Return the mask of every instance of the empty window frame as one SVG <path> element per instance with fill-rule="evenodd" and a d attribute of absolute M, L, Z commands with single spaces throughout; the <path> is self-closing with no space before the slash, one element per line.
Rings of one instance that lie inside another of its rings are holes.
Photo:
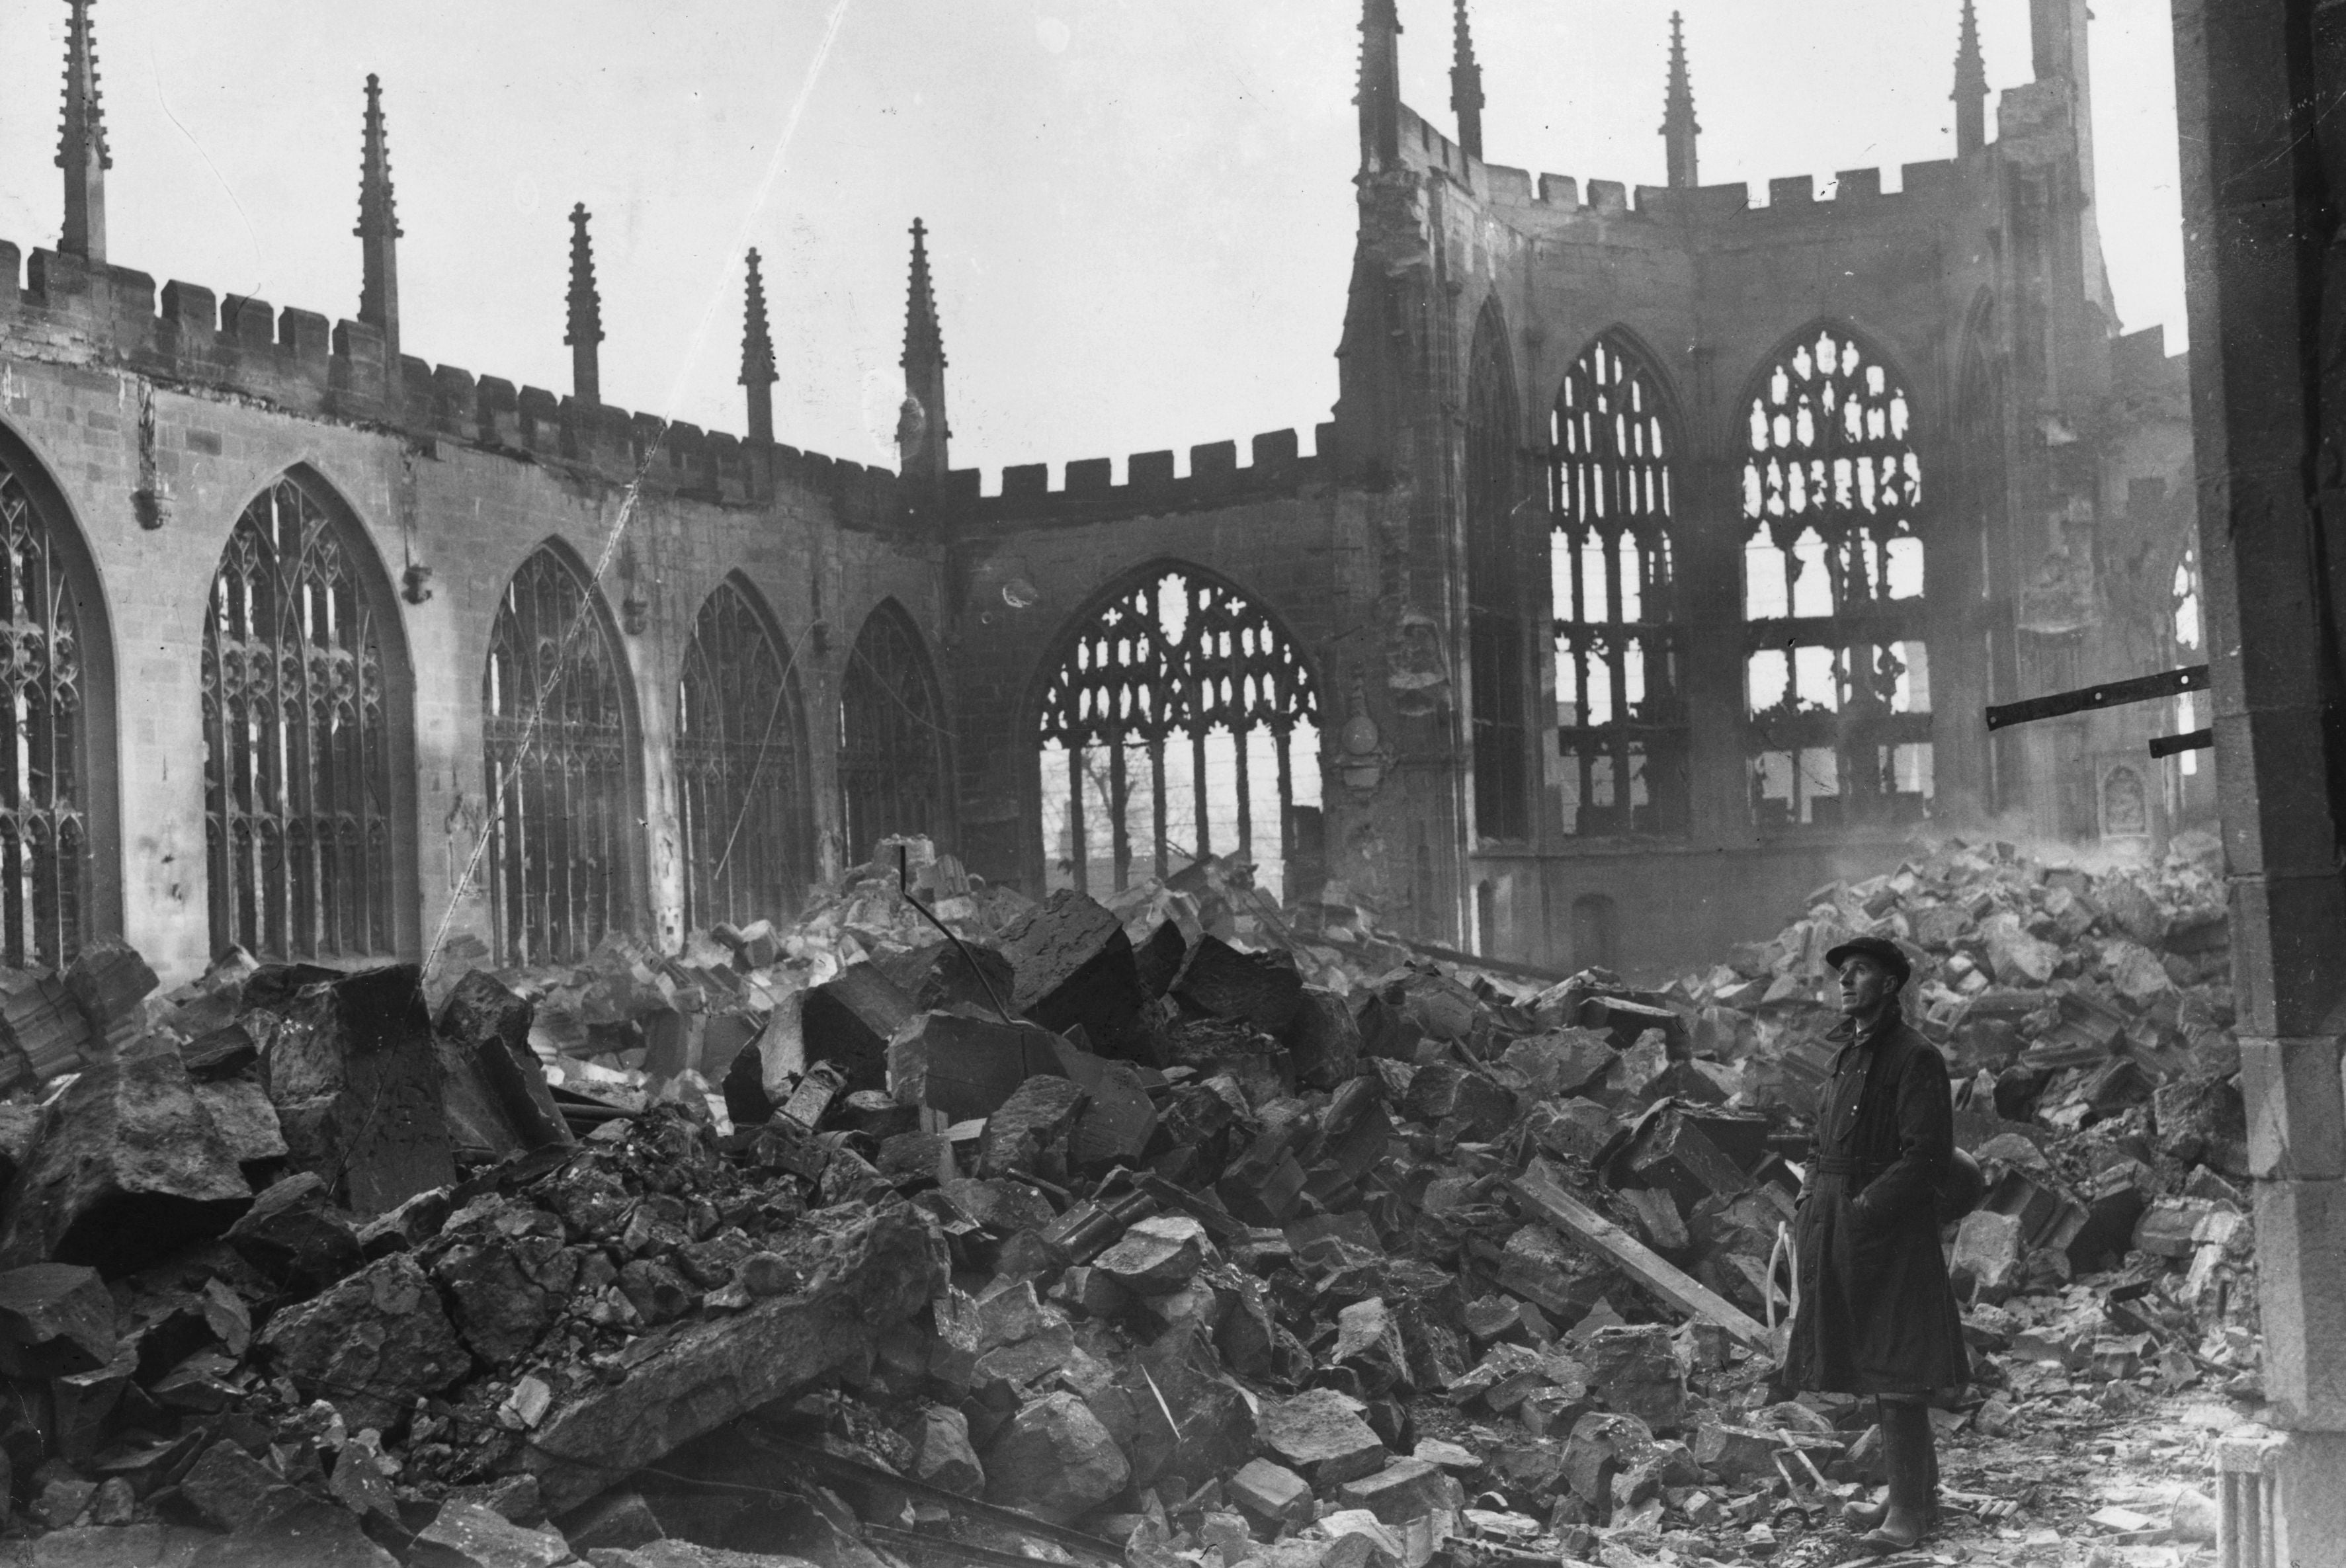
<path fill-rule="evenodd" d="M 394 726 L 404 720 L 397 616 L 362 577 L 373 565 L 342 533 L 323 500 L 289 475 L 256 496 L 234 525 L 211 585 L 202 657 L 211 941 L 217 949 L 238 943 L 263 960 L 350 960 L 392 956 L 398 948 Z"/>
<path fill-rule="evenodd" d="M 89 570 L 81 545 L 35 465 L 0 449 L 0 630 L 10 650 L 0 681 L 9 712 L 0 726 L 0 961 L 12 968 L 60 966 L 71 962 L 97 926 L 93 782 L 111 788 L 110 775 L 92 773 L 92 748 L 111 737 L 111 698 L 91 660 L 105 657 L 103 624 L 84 626 L 76 579 Z"/>
<path fill-rule="evenodd" d="M 1916 525 L 1923 488 L 1908 395 L 1892 369 L 1841 329 L 1827 326 L 1807 335 L 1766 372 L 1749 402 L 1742 495 L 1745 524 L 1746 672 L 1752 809 L 1760 827 L 1838 827 L 1912 822 L 1927 816 L 1933 795 L 1928 655 L 1923 640 L 1923 548 Z"/>
<path fill-rule="evenodd" d="M 1256 884 L 1283 897 L 1299 847 L 1298 823 L 1320 806 L 1319 703 L 1311 678 L 1286 633 L 1248 596 L 1192 568 L 1160 565 L 1118 591 L 1073 635 L 1046 689 L 1040 722 L 1042 830 L 1048 887 L 1071 886 L 1103 897 L 1148 877 L 1172 875 L 1209 855 L 1252 861 Z"/>
<path fill-rule="evenodd" d="M 1672 557 L 1676 432 L 1656 373 L 1634 347 L 1609 334 L 1591 345 L 1568 370 L 1550 417 L 1549 503 L 1558 748 L 1562 760 L 1563 830 L 1574 835 L 1677 834 L 1686 830 L 1688 795 L 1687 714 L 1679 686 Z"/>
<path fill-rule="evenodd" d="M 794 913 L 813 874 L 804 708 L 795 676 L 746 586 L 729 578 L 704 600 L 684 660 L 678 688 L 675 761 L 684 846 L 685 924 L 688 931 Z"/>
<path fill-rule="evenodd" d="M 1531 837 L 1526 689 L 1527 660 L 1517 514 L 1525 498 L 1518 405 L 1500 316 L 1494 308 L 1485 307 L 1473 341 L 1465 406 L 1464 475 L 1474 816 L 1476 834 L 1483 839 L 1515 841 Z"/>
<path fill-rule="evenodd" d="M 842 681 L 840 779 L 847 852 L 855 859 L 868 855 L 882 838 L 892 835 L 924 835 L 942 840 L 947 828 L 947 762 L 942 697 L 920 634 L 902 606 L 889 599 L 870 613 L 851 650 Z"/>
<path fill-rule="evenodd" d="M 549 545 L 526 558 L 508 584 L 495 617 L 484 685 L 485 781 L 490 801 L 490 886 L 502 963 L 518 965 L 576 962 L 608 934 L 628 927 L 632 879 L 628 836 L 635 829 L 631 759 L 634 728 L 627 701 L 625 660 L 583 571 Z"/>

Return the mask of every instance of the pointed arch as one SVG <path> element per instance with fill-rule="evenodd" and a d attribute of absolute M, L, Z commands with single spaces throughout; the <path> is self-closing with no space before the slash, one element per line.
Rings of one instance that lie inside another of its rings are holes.
<path fill-rule="evenodd" d="M 1680 637 L 1674 563 L 1680 427 L 1677 406 L 1653 357 L 1631 333 L 1616 326 L 1593 339 L 1568 368 L 1549 416 L 1549 505 L 1559 753 L 1565 759 L 1563 829 L 1575 835 L 1682 834 L 1689 824 L 1688 725 L 1679 673 Z"/>
<path fill-rule="evenodd" d="M 738 571 L 717 585 L 699 609 L 679 676 L 674 754 L 684 851 L 685 929 L 787 917 L 796 911 L 814 874 L 805 711 L 796 670 L 762 598 Z"/>
<path fill-rule="evenodd" d="M 396 596 L 369 539 L 348 504 L 314 470 L 297 464 L 261 488 L 232 525 L 209 588 L 202 657 L 210 933 L 215 951 L 235 944 L 267 961 L 355 962 L 392 958 L 414 948 L 413 681 Z"/>
<path fill-rule="evenodd" d="M 950 781 L 944 702 L 925 642 L 912 616 L 892 597 L 869 613 L 851 650 L 842 681 L 840 773 L 842 822 L 850 855 L 862 855 L 886 835 L 923 835 L 943 840 L 949 828 Z"/>
<path fill-rule="evenodd" d="M 65 494 L 28 443 L 0 425 L 0 635 L 14 652 L 0 672 L 0 697 L 9 709 L 0 727 L 0 962 L 14 969 L 64 966 L 94 937 L 119 932 L 121 921 L 114 661 L 110 620 L 94 558 Z"/>
<path fill-rule="evenodd" d="M 1123 575 L 1073 618 L 1056 643 L 1037 702 L 1046 884 L 1104 893 L 1132 885 L 1136 861 L 1161 879 L 1210 856 L 1243 858 L 1257 867 L 1257 883 L 1282 894 L 1309 871 L 1301 863 L 1319 841 L 1321 699 L 1308 663 L 1279 619 L 1230 581 L 1188 563 L 1160 559 Z"/>
<path fill-rule="evenodd" d="M 1757 372 L 1742 401 L 1747 701 L 1752 812 L 1761 828 L 1912 822 L 1928 815 L 1933 790 L 1928 652 L 1924 640 L 1923 474 L 1915 440 L 1914 400 L 1896 365 L 1846 324 L 1824 321 L 1799 332 Z"/>
<path fill-rule="evenodd" d="M 494 623 L 483 690 L 486 789 L 490 803 L 489 883 L 501 962 L 511 966 L 577 962 L 607 934 L 632 928 L 638 873 L 639 732 L 623 643 L 591 574 L 566 545 L 549 539 L 525 559 L 505 585 Z"/>
<path fill-rule="evenodd" d="M 1482 839 L 1520 842 L 1531 837 L 1527 678 L 1529 663 L 1523 589 L 1522 510 L 1528 494 L 1523 454 L 1523 424 L 1504 317 L 1495 297 L 1484 302 L 1471 342 L 1465 394 L 1463 474 L 1475 832 Z"/>
<path fill-rule="evenodd" d="M 1994 349 L 1997 325 L 1994 295 L 1983 287 L 1967 317 L 1958 350 L 1951 460 L 1959 500 L 1954 541 L 1970 552 L 1976 595 L 1993 605 L 2010 606 L 2018 585 L 2002 579 L 2012 566 L 2002 379 Z M 2008 701 L 2019 693 L 2018 639 L 2006 613 L 1991 613 L 1985 628 L 1982 677 L 1988 704 Z M 2008 777 L 2013 761 L 2003 733 L 1991 733 L 1983 750 L 1984 777 L 1980 782 L 1985 806 L 1991 816 L 2001 812 L 2015 781 Z"/>

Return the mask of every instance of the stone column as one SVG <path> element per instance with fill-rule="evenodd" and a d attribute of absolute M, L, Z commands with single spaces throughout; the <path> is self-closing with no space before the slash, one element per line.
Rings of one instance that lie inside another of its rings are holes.
<path fill-rule="evenodd" d="M 2346 324 L 2346 268 L 2324 254 L 2331 230 L 2321 192 L 2346 174 L 2333 131 L 2312 124 L 2311 107 L 2337 87 L 2289 0 L 2178 0 L 2175 10 L 2196 443 L 2222 816 L 2230 875 L 2235 978 L 2254 1177 L 2267 1396 L 2286 1439 L 2270 1459 L 2279 1512 L 2271 1560 L 2300 1565 L 2346 1564 L 2346 1107 L 2339 1033 L 2346 994 L 2346 891 L 2336 857 L 2346 772 L 2324 739 L 2341 719 L 2335 590 L 2346 498 L 2335 488 L 2334 448 L 2346 440 L 2346 399 L 2321 374 Z"/>

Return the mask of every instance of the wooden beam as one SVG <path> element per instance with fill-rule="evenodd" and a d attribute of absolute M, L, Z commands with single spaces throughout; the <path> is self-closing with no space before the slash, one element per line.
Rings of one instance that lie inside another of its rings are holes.
<path fill-rule="evenodd" d="M 1517 1198 L 1544 1221 L 1617 1267 L 1687 1314 L 1719 1327 L 1755 1350 L 1773 1356 L 1778 1352 L 1772 1337 L 1765 1327 L 1635 1239 L 1611 1220 L 1579 1201 L 1566 1189 L 1551 1162 L 1537 1157 L 1525 1174 L 1507 1184 Z"/>

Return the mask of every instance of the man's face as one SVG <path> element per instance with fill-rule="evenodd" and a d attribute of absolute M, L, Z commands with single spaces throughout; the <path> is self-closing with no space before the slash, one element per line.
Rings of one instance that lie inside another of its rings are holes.
<path fill-rule="evenodd" d="M 1842 1013 L 1853 1018 L 1871 1015 L 1897 991 L 1897 983 L 1879 959 L 1862 954 L 1849 958 L 1839 970 Z"/>

